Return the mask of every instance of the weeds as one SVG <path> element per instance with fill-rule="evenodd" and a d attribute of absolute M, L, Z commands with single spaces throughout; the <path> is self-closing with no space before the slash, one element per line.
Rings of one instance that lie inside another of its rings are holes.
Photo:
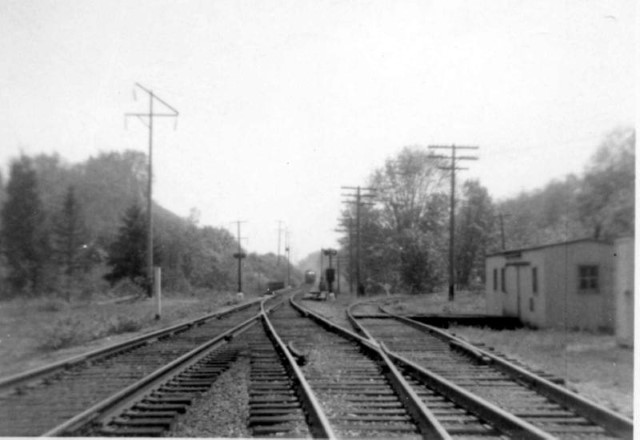
<path fill-rule="evenodd" d="M 139 319 L 141 318 L 126 316 L 117 316 L 117 317 L 110 319 L 106 331 L 106 335 L 115 334 L 119 334 L 138 331 L 144 327 L 144 320 Z"/>
<path fill-rule="evenodd" d="M 61 299 L 53 299 L 49 298 L 42 301 L 38 302 L 37 309 L 38 311 L 47 312 L 59 312 L 65 310 L 69 308 L 69 304 Z"/>
<path fill-rule="evenodd" d="M 40 348 L 47 350 L 55 350 L 83 343 L 86 336 L 83 320 L 71 316 L 67 316 L 56 320 L 54 324 L 43 332 L 43 337 L 40 344 Z"/>

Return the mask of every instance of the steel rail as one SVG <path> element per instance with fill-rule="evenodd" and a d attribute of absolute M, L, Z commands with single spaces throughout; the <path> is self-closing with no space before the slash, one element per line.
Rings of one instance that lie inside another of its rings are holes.
<path fill-rule="evenodd" d="M 288 348 L 277 333 L 268 317 L 268 313 L 263 308 L 261 313 L 265 329 L 269 337 L 274 344 L 276 350 L 285 361 L 285 366 L 296 386 L 297 394 L 303 405 L 309 421 L 309 428 L 312 435 L 317 438 L 332 439 L 337 439 L 328 419 L 300 368 Z M 271 308 L 272 311 L 281 305 Z"/>
<path fill-rule="evenodd" d="M 157 330 L 117 343 L 112 344 L 102 348 L 97 349 L 50 364 L 0 379 L 0 393 L 26 384 L 41 379 L 79 364 L 86 363 L 126 350 L 142 346 L 156 339 L 169 335 L 181 332 L 210 320 L 214 319 L 218 319 L 250 307 L 263 299 L 257 299 L 247 303 L 233 307 L 222 312 L 214 312 L 192 320 L 182 322 L 169 327 Z"/>
<path fill-rule="evenodd" d="M 370 355 L 378 359 L 382 364 L 386 376 L 395 391 L 418 427 L 421 434 L 425 439 L 450 440 L 450 436 L 431 411 L 407 382 L 397 368 L 375 341 L 368 340 L 330 321 L 316 313 L 299 305 L 291 297 L 289 301 L 294 308 L 327 329 L 343 337 L 356 343 Z"/>
<path fill-rule="evenodd" d="M 558 438 L 514 415 L 481 398 L 437 374 L 391 351 L 381 342 L 381 348 L 392 360 L 396 364 L 400 366 L 413 376 L 450 400 L 513 438 L 535 440 L 550 440 Z"/>
<path fill-rule="evenodd" d="M 347 318 L 351 324 L 356 330 L 357 332 L 362 334 L 368 339 L 375 342 L 375 339 L 370 333 L 363 325 L 359 323 L 357 319 L 353 314 L 353 309 L 358 306 L 364 303 L 369 301 L 367 300 L 363 300 L 350 305 L 347 309 L 346 314 L 347 312 Z"/>
<path fill-rule="evenodd" d="M 418 379 L 456 404 L 464 408 L 501 431 L 517 438 L 536 440 L 549 440 L 557 438 L 543 431 L 520 418 L 467 391 L 441 376 L 389 350 L 382 341 L 377 341 L 370 333 L 357 319 L 353 314 L 353 309 L 363 302 L 353 304 L 347 310 L 348 318 L 352 323 L 371 339 L 377 342 L 385 354 L 396 364 L 400 366 Z M 480 361 L 487 361 L 479 352 L 471 352 Z"/>
<path fill-rule="evenodd" d="M 263 314 L 259 313 L 212 339 L 202 344 L 131 385 L 121 390 L 77 415 L 50 430 L 41 436 L 49 437 L 66 435 L 78 431 L 81 427 L 91 423 L 98 423 L 106 420 L 130 406 L 150 391 L 186 369 L 223 344 L 245 331 L 252 326 L 261 318 Z"/>
<path fill-rule="evenodd" d="M 504 373 L 518 380 L 542 395 L 561 405 L 572 408 L 577 413 L 608 431 L 623 438 L 633 438 L 633 421 L 625 417 L 591 401 L 569 390 L 509 362 L 489 352 L 476 347 L 464 340 L 435 327 L 401 316 L 389 312 L 380 305 L 382 312 L 399 321 L 425 332 L 431 333 L 453 344 L 458 348 L 475 357 L 488 361 Z"/>

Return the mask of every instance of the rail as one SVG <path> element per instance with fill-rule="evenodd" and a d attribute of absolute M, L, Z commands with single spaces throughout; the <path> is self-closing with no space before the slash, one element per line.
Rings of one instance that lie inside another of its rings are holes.
<path fill-rule="evenodd" d="M 276 347 L 276 349 L 285 361 L 285 366 L 289 372 L 292 379 L 297 385 L 298 396 L 301 400 L 309 419 L 309 423 L 311 434 L 317 438 L 336 439 L 337 437 L 331 427 L 327 417 L 321 407 L 296 361 L 285 344 L 278 335 L 268 317 L 268 312 L 263 309 L 261 314 L 265 327 L 270 338 Z M 272 311 L 280 305 L 271 309 Z"/>
<path fill-rule="evenodd" d="M 303 307 L 291 298 L 290 303 L 300 313 L 312 319 L 326 329 L 358 344 L 367 353 L 381 362 L 387 378 L 404 404 L 406 409 L 414 420 L 424 438 L 447 440 L 451 438 L 435 416 L 418 396 L 395 366 L 375 342 L 364 338 L 328 320 L 316 313 Z"/>
<path fill-rule="evenodd" d="M 264 299 L 256 299 L 241 305 L 233 307 L 222 312 L 216 312 L 208 314 L 194 320 L 186 321 L 136 337 L 98 349 L 94 350 L 66 359 L 50 364 L 0 379 L 0 393 L 43 378 L 50 375 L 77 365 L 101 358 L 119 352 L 147 344 L 149 341 L 180 332 L 201 324 L 212 319 L 218 319 L 241 310 L 251 307 L 257 302 Z"/>
<path fill-rule="evenodd" d="M 572 408 L 580 415 L 601 426 L 608 431 L 623 438 L 633 438 L 633 421 L 604 407 L 582 397 L 565 388 L 521 368 L 489 352 L 474 346 L 464 340 L 435 327 L 412 320 L 408 318 L 391 313 L 380 306 L 381 311 L 392 318 L 409 325 L 419 330 L 436 335 L 440 338 L 454 344 L 458 348 L 472 356 L 490 363 L 503 372 L 517 379 L 544 396 L 560 404 Z"/>

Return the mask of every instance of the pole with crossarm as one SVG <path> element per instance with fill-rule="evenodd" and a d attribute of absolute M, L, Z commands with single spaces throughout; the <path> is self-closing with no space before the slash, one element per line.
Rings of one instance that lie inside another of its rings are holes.
<path fill-rule="evenodd" d="M 150 298 L 153 294 L 154 281 L 153 270 L 153 223 L 152 200 L 153 162 L 153 127 L 154 118 L 159 117 L 177 117 L 179 114 L 175 108 L 160 98 L 151 90 L 135 82 L 135 87 L 139 88 L 149 95 L 149 109 L 148 113 L 125 113 L 125 118 L 130 117 L 136 117 L 142 121 L 149 129 L 148 144 L 149 153 L 148 154 L 148 180 L 147 203 L 147 223 L 148 227 L 147 238 L 147 293 Z M 161 112 L 154 112 L 154 102 L 158 102 L 165 109 Z M 135 96 L 135 88 L 134 90 L 134 98 Z"/>

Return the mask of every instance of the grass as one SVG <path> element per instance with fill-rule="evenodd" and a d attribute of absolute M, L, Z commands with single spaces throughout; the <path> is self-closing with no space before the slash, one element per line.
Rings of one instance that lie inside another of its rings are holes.
<path fill-rule="evenodd" d="M 108 298 L 97 298 L 91 301 L 69 303 L 60 300 L 47 298 L 21 299 L 0 302 L 0 377 L 10 375 L 78 354 L 85 351 L 127 339 L 136 334 L 167 326 L 193 316 L 200 316 L 218 309 L 228 304 L 229 300 L 228 294 L 203 290 L 187 295 L 172 293 L 163 296 L 161 320 L 155 320 L 156 310 L 155 300 L 146 299 L 135 299 L 122 303 L 114 303 Z"/>

